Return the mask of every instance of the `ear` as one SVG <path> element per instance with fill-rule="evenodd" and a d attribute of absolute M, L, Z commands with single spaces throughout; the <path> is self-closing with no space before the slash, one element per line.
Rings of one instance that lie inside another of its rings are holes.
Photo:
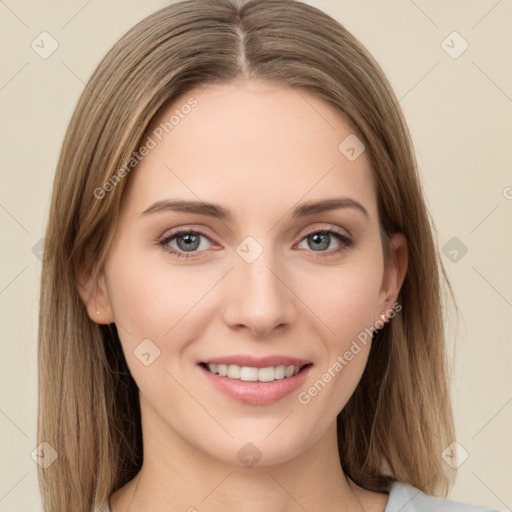
<path fill-rule="evenodd" d="M 102 272 L 96 280 L 92 273 L 80 270 L 78 275 L 77 284 L 79 294 L 86 307 L 89 318 L 94 322 L 100 324 L 109 324 L 114 322 L 114 316 L 105 281 L 104 275 Z"/>
<path fill-rule="evenodd" d="M 391 236 L 391 255 L 387 266 L 384 270 L 383 278 L 379 295 L 376 314 L 377 316 L 374 320 L 374 325 L 377 320 L 384 320 L 379 316 L 384 313 L 388 318 L 388 312 L 396 301 L 407 272 L 408 258 L 408 246 L 406 237 L 401 233 L 396 233 Z"/>

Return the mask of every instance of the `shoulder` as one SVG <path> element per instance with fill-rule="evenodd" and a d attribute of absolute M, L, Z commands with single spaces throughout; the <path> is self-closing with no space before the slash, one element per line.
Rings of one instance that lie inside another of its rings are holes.
<path fill-rule="evenodd" d="M 465 503 L 443 498 L 435 497 L 427 495 L 418 489 L 410 485 L 397 482 L 394 482 L 391 487 L 388 502 L 384 512 L 499 512 L 498 510 L 482 506 Z M 111 512 L 107 501 L 99 508 L 93 512 Z"/>
<path fill-rule="evenodd" d="M 390 489 L 388 503 L 384 512 L 498 512 L 497 510 L 485 507 L 427 495 L 418 489 L 410 485 L 397 482 L 394 482 Z"/>

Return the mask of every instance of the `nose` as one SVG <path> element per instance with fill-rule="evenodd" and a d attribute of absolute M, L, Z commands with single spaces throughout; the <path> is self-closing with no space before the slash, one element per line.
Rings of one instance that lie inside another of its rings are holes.
<path fill-rule="evenodd" d="M 282 262 L 277 262 L 270 250 L 265 250 L 256 260 L 249 263 L 237 254 L 234 261 L 234 267 L 228 275 L 228 279 L 226 283 L 226 297 L 224 311 L 224 321 L 230 327 L 240 330 L 246 328 L 257 338 L 272 337 L 272 332 L 279 327 L 283 329 L 295 320 L 297 312 L 292 291 L 293 287 L 287 282 L 286 275 Z"/>

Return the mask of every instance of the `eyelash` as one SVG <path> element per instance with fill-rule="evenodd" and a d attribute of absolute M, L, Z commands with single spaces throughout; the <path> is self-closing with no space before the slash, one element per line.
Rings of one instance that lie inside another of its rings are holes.
<path fill-rule="evenodd" d="M 333 235 L 340 243 L 339 247 L 336 249 L 328 251 L 321 251 L 316 253 L 317 258 L 326 258 L 341 254 L 350 247 L 354 245 L 354 241 L 343 233 L 333 228 L 322 229 L 314 228 L 305 233 L 301 241 L 313 234 L 320 234 L 318 233 Z M 178 251 L 168 246 L 169 242 L 181 235 L 188 234 L 192 234 L 202 236 L 211 241 L 209 237 L 200 231 L 190 230 L 181 230 L 166 236 L 164 238 L 157 241 L 157 245 L 161 246 L 165 251 L 177 258 L 183 257 L 188 258 L 194 258 L 200 256 L 194 256 L 193 252 L 189 253 L 182 251 Z"/>

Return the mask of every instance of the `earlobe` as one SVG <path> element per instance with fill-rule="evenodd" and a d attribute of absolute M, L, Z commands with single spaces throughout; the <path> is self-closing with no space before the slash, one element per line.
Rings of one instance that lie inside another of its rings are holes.
<path fill-rule="evenodd" d="M 96 282 L 91 274 L 81 273 L 77 281 L 77 288 L 80 296 L 86 308 L 89 318 L 94 322 L 100 324 L 109 324 L 114 322 L 114 318 L 110 301 L 103 273 Z"/>

